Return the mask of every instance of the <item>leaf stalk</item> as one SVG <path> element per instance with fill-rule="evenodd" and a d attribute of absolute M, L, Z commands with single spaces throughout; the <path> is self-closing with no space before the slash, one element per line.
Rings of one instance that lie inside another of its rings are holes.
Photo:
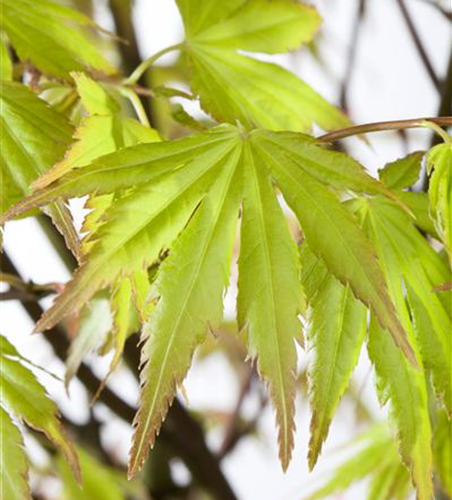
<path fill-rule="evenodd" d="M 141 63 L 137 67 L 128 78 L 123 81 L 123 84 L 127 86 L 135 85 L 140 79 L 145 72 L 160 58 L 170 52 L 181 49 L 182 45 L 183 44 L 179 43 L 174 45 L 169 46 L 159 51 L 148 58 Z"/>

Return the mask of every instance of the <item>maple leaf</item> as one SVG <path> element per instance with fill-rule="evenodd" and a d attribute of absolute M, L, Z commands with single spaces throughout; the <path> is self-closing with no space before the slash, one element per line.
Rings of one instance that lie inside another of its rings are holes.
<path fill-rule="evenodd" d="M 438 145 L 431 149 L 427 156 L 427 169 L 430 174 L 429 198 L 431 215 L 438 233 L 442 239 L 452 262 L 452 176 L 452 137 L 450 142 Z"/>
<path fill-rule="evenodd" d="M 376 250 L 400 319 L 416 354 L 419 363 L 430 370 L 437 395 L 450 415 L 451 395 L 451 381 L 450 377 L 452 353 L 449 333 L 452 329 L 450 292 L 445 295 L 431 293 L 436 284 L 450 280 L 450 270 L 414 226 L 416 221 L 391 200 L 378 196 L 372 199 L 358 198 L 346 202 L 346 206 L 360 218 L 364 229 Z M 309 303 L 308 316 L 309 339 L 313 338 L 314 362 L 309 366 L 310 400 L 313 411 L 309 457 L 311 466 L 315 463 L 338 402 L 347 384 L 358 356 L 366 328 L 366 313 L 353 297 L 348 296 L 347 286 L 339 283 L 329 273 L 322 260 L 315 257 L 305 243 L 301 249 L 302 265 L 302 282 Z M 431 434 L 427 396 L 427 379 L 424 371 L 414 369 L 388 339 L 372 313 L 369 334 L 369 354 L 377 373 L 377 388 L 382 404 L 390 402 L 392 421 L 396 428 L 402 460 L 409 468 L 419 499 L 429 499 L 432 492 L 431 474 L 432 460 L 430 445 Z M 417 180 L 409 168 L 403 173 L 392 171 L 394 163 L 380 171 L 380 176 L 388 182 L 392 176 L 398 187 L 406 187 Z M 412 164 L 413 156 L 405 160 Z"/>
<path fill-rule="evenodd" d="M 328 429 L 340 400 L 346 390 L 353 370 L 356 365 L 367 330 L 367 311 L 364 305 L 354 297 L 348 285 L 343 285 L 332 275 L 328 271 L 324 263 L 312 253 L 305 242 L 301 247 L 302 283 L 309 306 L 307 318 L 309 347 L 314 353 L 314 358 L 308 368 L 308 375 L 310 403 L 312 409 L 311 430 L 308 460 L 311 469 L 315 466 L 323 444 L 328 434 Z"/>
<path fill-rule="evenodd" d="M 69 78 L 70 71 L 79 71 L 87 68 L 102 71 L 106 73 L 114 73 L 114 69 L 80 30 L 80 26 L 95 27 L 94 23 L 86 16 L 80 12 L 49 0 L 1 0 L 0 29 L 6 33 L 21 60 L 26 62 L 30 61 L 41 71 L 58 77 Z"/>
<path fill-rule="evenodd" d="M 384 272 L 386 276 L 391 296 L 420 366 L 424 364 L 432 369 L 434 382 L 437 392 L 444 401 L 446 407 L 450 407 L 451 382 L 450 377 L 450 315 L 441 300 L 431 294 L 432 280 L 436 280 L 439 272 L 447 273 L 447 269 L 435 253 L 414 227 L 412 220 L 397 207 L 377 197 L 373 200 L 356 200 L 355 205 L 363 222 L 363 227 L 376 248 Z M 390 401 L 391 419 L 397 431 L 400 455 L 409 469 L 419 500 L 427 500 L 432 497 L 433 491 L 431 476 L 432 471 L 431 434 L 427 395 L 426 371 L 414 369 L 387 338 L 372 314 L 369 332 L 369 356 L 375 366 L 377 377 L 377 389 L 382 405 Z"/>
<path fill-rule="evenodd" d="M 251 356 L 256 356 L 261 375 L 268 383 L 277 414 L 282 464 L 287 467 L 292 446 L 295 355 L 294 340 L 301 335 L 297 317 L 301 304 L 294 247 L 286 229 L 276 228 L 283 221 L 272 183 L 276 181 L 298 218 L 303 232 L 312 250 L 324 260 L 328 268 L 371 308 L 409 358 L 413 356 L 386 290 L 384 279 L 371 248 L 354 219 L 330 189 L 389 194 L 387 188 L 366 174 L 359 164 L 346 155 L 330 151 L 313 139 L 302 134 L 256 130 L 246 133 L 232 125 L 224 125 L 175 141 L 137 145 L 100 158 L 89 165 L 73 169 L 40 189 L 7 213 L 6 219 L 61 197 L 66 199 L 95 192 L 99 194 L 124 193 L 111 199 L 111 205 L 102 216 L 102 222 L 91 235 L 91 244 L 72 280 L 36 326 L 37 330 L 49 328 L 72 311 L 79 309 L 99 290 L 126 276 L 145 270 L 167 249 L 169 254 L 160 267 L 152 294 L 158 302 L 143 327 L 142 370 L 142 393 L 129 469 L 131 475 L 139 469 L 175 394 L 189 367 L 194 350 L 204 340 L 208 326 L 215 327 L 221 319 L 223 294 L 228 282 L 230 259 L 240 201 L 243 207 L 243 248 L 240 260 L 239 320 L 248 330 Z M 257 296 L 251 283 L 265 275 L 272 283 L 273 293 L 261 282 Z M 272 350 L 263 336 L 263 324 L 271 326 Z M 283 274 L 275 269 L 277 257 L 282 258 Z M 269 208 L 272 217 L 263 220 L 263 207 Z M 248 231 L 256 235 L 251 242 Z"/>
<path fill-rule="evenodd" d="M 71 140 L 72 128 L 65 118 L 51 108 L 41 99 L 25 86 L 14 82 L 2 81 L 0 96 L 0 114 L 2 138 L 0 160 L 2 184 L 2 195 L 0 201 L 0 212 L 2 213 L 30 192 L 30 186 L 39 176 L 47 171 L 62 157 Z M 59 201 L 44 209 L 51 217 L 55 225 L 63 235 L 67 245 L 77 257 L 79 253 L 79 238 L 73 226 L 72 217 L 66 205 Z"/>
<path fill-rule="evenodd" d="M 176 0 L 185 26 L 186 41 L 180 46 L 185 54 L 193 91 L 199 95 L 201 106 L 216 119 L 233 123 L 238 120 L 246 126 L 256 126 L 276 130 L 307 131 L 316 123 L 325 129 L 331 129 L 349 125 L 349 120 L 337 109 L 328 103 L 304 82 L 286 70 L 275 64 L 259 61 L 237 51 L 273 54 L 296 49 L 312 39 L 320 24 L 320 16 L 313 7 L 285 0 L 235 0 L 221 3 L 211 0 Z"/>
<path fill-rule="evenodd" d="M 27 360 L 19 354 L 15 348 L 4 336 L 0 335 L 0 382 L 1 386 L 0 401 L 1 434 L 6 436 L 6 440 L 2 439 L 1 454 L 6 453 L 8 460 L 2 461 L 1 486 L 2 498 L 15 499 L 31 498 L 26 481 L 28 466 L 28 462 L 20 445 L 22 437 L 20 432 L 11 421 L 11 415 L 33 428 L 44 433 L 63 453 L 79 483 L 81 479 L 80 470 L 77 454 L 58 417 L 58 411 L 56 405 L 47 395 L 45 389 L 27 367 Z"/>
<path fill-rule="evenodd" d="M 23 449 L 23 438 L 21 432 L 11 419 L 10 415 L 0 406 L 0 455 L 2 466 L 0 474 L 0 493 L 2 498 L 13 500 L 31 500 L 31 492 L 28 483 L 28 460 Z"/>
<path fill-rule="evenodd" d="M 331 497 L 331 495 L 341 493 L 353 486 L 355 482 L 371 478 L 366 500 L 375 500 L 379 498 L 394 498 L 406 499 L 409 494 L 409 474 L 401 462 L 391 436 L 385 424 L 375 424 L 366 431 L 346 444 L 345 448 L 351 451 L 350 457 L 336 467 L 325 481 L 322 471 L 322 485 L 312 493 L 302 497 L 302 500 L 318 500 Z"/>

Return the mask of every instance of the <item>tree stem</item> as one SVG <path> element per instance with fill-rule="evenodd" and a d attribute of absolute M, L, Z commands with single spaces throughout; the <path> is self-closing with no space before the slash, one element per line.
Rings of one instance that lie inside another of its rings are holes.
<path fill-rule="evenodd" d="M 440 127 L 445 127 L 452 126 L 452 116 L 445 117 L 437 117 L 421 118 L 402 120 L 376 122 L 358 125 L 341 129 L 323 135 L 317 138 L 323 142 L 332 142 L 353 136 L 374 132 L 398 130 L 417 128 L 433 127 L 429 124 L 434 124 Z M 443 134 L 441 135 L 444 139 Z"/>

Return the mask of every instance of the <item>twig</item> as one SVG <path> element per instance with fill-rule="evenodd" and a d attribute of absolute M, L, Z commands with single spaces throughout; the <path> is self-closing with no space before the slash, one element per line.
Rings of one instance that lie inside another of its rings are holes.
<path fill-rule="evenodd" d="M 449 57 L 448 67 L 442 85 L 442 91 L 439 104 L 438 111 L 438 116 L 447 115 L 452 115 L 452 48 Z M 424 174 L 421 189 L 422 192 L 428 192 L 430 179 L 425 171 Z M 432 147 L 440 143 L 441 139 L 437 134 L 433 134 L 430 145 Z"/>
<path fill-rule="evenodd" d="M 448 116 L 452 115 L 452 48 L 449 57 L 448 65 L 445 76 L 442 82 L 441 89 L 442 89 L 440 102 L 438 110 L 438 116 Z M 432 146 L 438 143 L 438 139 L 435 134 L 433 138 Z"/>
<path fill-rule="evenodd" d="M 441 6 L 438 2 L 430 0 L 420 0 L 424 3 L 434 8 L 444 16 L 447 20 L 452 21 L 452 12 L 447 10 Z"/>
<path fill-rule="evenodd" d="M 263 410 L 268 403 L 268 398 L 265 392 L 263 390 L 261 393 L 260 404 L 258 409 L 254 417 L 250 420 L 246 422 L 241 426 L 237 425 L 235 427 L 234 432 L 231 437 L 226 446 L 219 450 L 217 454 L 217 459 L 221 460 L 232 451 L 240 440 L 244 437 L 252 433 L 256 429 L 258 420 L 261 416 Z M 237 419 L 237 423 L 239 422 Z"/>
<path fill-rule="evenodd" d="M 140 56 L 137 39 L 132 20 L 131 12 L 133 0 L 109 0 L 109 6 L 113 16 L 117 35 L 121 38 L 127 40 L 128 44 L 118 43 L 117 47 L 121 56 L 122 66 L 125 74 L 130 74 L 142 61 Z M 141 102 L 146 112 L 150 124 L 155 128 L 157 125 L 152 102 L 150 96 L 139 93 Z M 143 77 L 139 82 L 142 87 L 147 87 Z"/>
<path fill-rule="evenodd" d="M 317 138 L 323 142 L 332 142 L 353 136 L 374 132 L 397 130 L 416 128 L 425 128 L 429 122 L 439 126 L 447 127 L 452 125 L 452 116 L 446 116 L 444 117 L 436 117 L 420 118 L 403 120 L 376 122 L 358 125 L 341 129 L 323 135 Z"/>
<path fill-rule="evenodd" d="M 237 434 L 237 429 L 242 405 L 246 395 L 250 388 L 254 374 L 254 370 L 251 366 L 247 366 L 248 371 L 241 385 L 239 395 L 237 399 L 236 404 L 227 421 L 225 428 L 224 438 L 217 454 L 217 456 L 221 457 L 225 456 L 230 447 L 235 435 Z"/>
<path fill-rule="evenodd" d="M 441 83 L 435 71 L 424 46 L 419 36 L 413 21 L 404 0 L 396 0 L 406 24 L 417 50 L 419 55 L 430 78 L 432 82 L 436 88 L 438 92 L 441 92 Z"/>
<path fill-rule="evenodd" d="M 347 95 L 352 78 L 353 71 L 355 66 L 356 56 L 359 39 L 361 25 L 365 15 L 366 7 L 366 0 L 360 0 L 356 17 L 352 30 L 351 39 L 349 45 L 347 61 L 345 73 L 341 87 L 340 98 L 340 107 L 346 112 L 348 107 L 347 99 Z"/>

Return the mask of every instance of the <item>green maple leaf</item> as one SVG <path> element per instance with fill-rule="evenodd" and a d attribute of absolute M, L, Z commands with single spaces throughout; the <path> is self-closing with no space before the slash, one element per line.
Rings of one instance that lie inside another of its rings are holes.
<path fill-rule="evenodd" d="M 389 163 L 383 168 L 378 171 L 380 180 L 393 189 L 400 189 L 407 188 L 415 184 L 419 177 L 421 169 L 421 163 L 425 153 L 426 152 L 420 151 L 411 153 L 405 157 Z"/>
<path fill-rule="evenodd" d="M 308 320 L 308 337 L 314 358 L 308 369 L 310 404 L 312 409 L 311 434 L 308 459 L 310 468 L 313 468 L 321 451 L 322 445 L 328 434 L 329 427 L 339 402 L 347 387 L 353 370 L 356 365 L 367 330 L 367 311 L 364 305 L 355 298 L 348 285 L 344 286 L 335 277 L 330 274 L 322 260 L 315 257 L 306 244 L 303 244 L 301 249 L 302 271 L 302 283 L 309 303 Z"/>
<path fill-rule="evenodd" d="M 452 142 L 435 146 L 427 155 L 427 168 L 430 175 L 429 198 L 431 215 L 438 233 L 443 241 L 445 246 L 449 253 L 451 260 L 452 250 Z"/>
<path fill-rule="evenodd" d="M 5 32 L 21 60 L 25 62 L 30 60 L 40 71 L 59 77 L 68 78 L 71 71 L 79 71 L 87 68 L 113 74 L 115 70 L 80 30 L 79 27 L 95 27 L 94 23 L 82 13 L 49 0 L 0 0 L 0 6 L 2 14 L 0 18 L 0 29 Z"/>
<path fill-rule="evenodd" d="M 30 186 L 38 177 L 52 167 L 63 155 L 71 140 L 72 128 L 63 116 L 53 110 L 41 99 L 25 86 L 18 83 L 2 81 L 0 96 L 0 120 L 2 132 L 0 162 L 2 182 L 2 195 L 0 201 L 0 212 L 2 213 L 30 192 Z M 46 210 L 59 230 L 64 236 L 68 246 L 75 255 L 79 255 L 79 241 L 78 236 L 73 226 L 71 215 L 66 205 L 60 201 L 49 206 Z"/>
<path fill-rule="evenodd" d="M 452 496 L 452 477 L 450 473 L 452 466 L 452 422 L 448 416 L 442 411 L 438 416 L 434 436 L 434 446 L 433 446 L 435 470 L 437 476 L 441 482 L 442 488 L 449 496 Z"/>
<path fill-rule="evenodd" d="M 23 448 L 23 438 L 21 432 L 11 419 L 10 415 L 0 406 L 0 457 L 2 466 L 0 473 L 0 492 L 1 498 L 12 500 L 31 500 L 31 492 L 28 483 L 28 461 Z"/>
<path fill-rule="evenodd" d="M 435 284 L 450 281 L 450 270 L 416 229 L 414 220 L 392 201 L 378 196 L 372 199 L 358 198 L 347 203 L 350 209 L 360 215 L 365 230 L 377 251 L 398 314 L 414 348 L 419 364 L 430 371 L 437 396 L 450 414 L 451 396 L 451 352 L 450 333 L 452 329 L 450 293 L 434 294 Z M 308 327 L 313 340 L 314 362 L 309 368 L 310 391 L 313 414 L 311 425 L 310 462 L 315 462 L 328 429 L 328 425 L 347 383 L 358 356 L 366 326 L 366 317 L 361 305 L 354 298 L 347 295 L 347 288 L 329 275 L 323 262 L 314 256 L 305 244 L 302 248 L 302 282 L 309 302 Z M 401 457 L 409 469 L 420 500 L 430 498 L 432 488 L 431 479 L 432 461 L 430 445 L 431 433 L 426 391 L 427 383 L 425 372 L 414 369 L 388 339 L 372 315 L 369 334 L 369 355 L 375 366 L 378 379 L 377 387 L 382 404 L 390 401 L 392 419 L 397 430 Z M 375 479 L 368 498 L 379 498 L 376 493 L 385 491 L 383 477 L 389 481 L 387 470 Z"/>
<path fill-rule="evenodd" d="M 139 469 L 181 382 L 189 367 L 194 350 L 204 339 L 208 328 L 215 328 L 222 316 L 223 293 L 228 284 L 230 261 L 240 203 L 243 208 L 238 310 L 240 324 L 247 327 L 250 352 L 257 360 L 261 375 L 268 382 L 277 415 L 282 463 L 287 466 L 292 446 L 295 355 L 294 338 L 300 338 L 300 326 L 297 319 L 302 303 L 294 245 L 284 224 L 273 186 L 275 181 L 299 220 L 303 232 L 313 252 L 323 259 L 331 271 L 371 308 L 409 358 L 414 359 L 386 290 L 384 279 L 371 247 L 353 218 L 331 189 L 390 194 L 382 184 L 367 175 L 359 164 L 346 155 L 328 150 L 315 140 L 303 134 L 255 130 L 247 134 L 232 125 L 224 125 L 175 141 L 137 145 L 103 157 L 86 166 L 75 168 L 40 189 L 9 212 L 6 219 L 34 206 L 95 192 L 100 195 L 115 194 L 99 225 L 95 227 L 89 248 L 72 280 L 37 325 L 38 330 L 50 327 L 72 311 L 79 309 L 100 289 L 110 286 L 120 278 L 145 270 L 169 250 L 169 255 L 160 267 L 151 293 L 156 304 L 143 329 L 144 337 L 141 404 L 136 419 L 136 428 L 129 469 L 131 475 Z"/>
<path fill-rule="evenodd" d="M 274 54 L 296 49 L 312 39 L 320 24 L 320 17 L 314 8 L 299 3 L 286 0 L 235 0 L 221 3 L 211 0 L 177 0 L 185 28 L 186 40 L 182 45 L 189 69 L 192 88 L 200 97 L 201 106 L 217 120 L 235 123 L 237 119 L 246 126 L 258 126 L 270 129 L 304 131 L 309 130 L 314 122 L 326 130 L 349 125 L 348 119 L 337 109 L 328 103 L 305 83 L 294 75 L 277 65 L 260 61 L 237 52 L 241 51 Z"/>
<path fill-rule="evenodd" d="M 367 478 L 371 479 L 366 500 L 389 500 L 395 498 L 402 500 L 408 498 L 410 491 L 409 474 L 401 462 L 394 444 L 386 426 L 381 424 L 373 426 L 367 431 L 351 441 L 346 447 L 352 451 L 351 457 L 347 459 L 337 467 L 335 471 L 325 480 L 322 475 L 322 486 L 309 495 L 303 497 L 303 500 L 318 500 L 331 497 L 334 493 L 340 493 L 348 489 L 356 482 Z"/>
<path fill-rule="evenodd" d="M 26 484 L 26 476 L 28 468 L 28 462 L 21 449 L 22 438 L 20 432 L 11 421 L 9 415 L 13 416 L 34 429 L 43 432 L 64 454 L 78 482 L 80 482 L 80 469 L 77 455 L 58 417 L 58 411 L 56 405 L 47 395 L 45 389 L 26 366 L 27 361 L 18 353 L 14 347 L 4 336 L 0 336 L 0 384 L 2 389 L 0 393 L 0 409 L 2 441 L 1 454 L 6 453 L 7 459 L 2 462 L 2 477 L 1 488 L 2 498 L 14 500 L 26 498 L 29 493 L 29 489 Z"/>
<path fill-rule="evenodd" d="M 441 284 L 451 281 L 451 271 L 413 225 L 413 220 L 392 203 L 377 197 L 367 208 L 372 215 L 373 227 L 373 238 L 377 248 L 392 249 L 394 261 L 393 267 L 387 270 L 394 274 L 394 280 L 402 278 L 406 290 L 414 331 L 426 368 L 432 371 L 434 385 L 438 397 L 442 399 L 449 414 L 452 414 L 452 382 L 450 375 L 452 368 L 452 348 L 450 340 L 452 304 L 450 292 L 433 293 L 433 290 Z M 412 164 L 416 175 L 403 168 L 402 159 L 398 163 L 406 173 L 405 181 L 402 180 L 403 176 L 398 173 L 399 187 L 406 187 L 416 181 L 419 173 L 418 152 L 407 156 L 405 165 Z M 419 218 L 425 219 L 427 212 L 426 199 L 421 212 L 415 209 L 415 224 L 419 226 Z M 384 173 L 388 171 L 386 166 L 380 173 L 380 178 L 385 178 Z"/>
<path fill-rule="evenodd" d="M 81 487 L 74 479 L 73 475 L 62 457 L 57 457 L 57 465 L 60 472 L 63 485 L 64 498 L 68 500 L 125 500 L 127 497 L 125 493 L 125 489 L 121 483 L 121 475 L 116 469 L 107 466 L 103 464 L 97 459 L 82 448 L 78 447 L 77 451 L 80 461 L 83 482 Z"/>
<path fill-rule="evenodd" d="M 7 46 L 4 39 L 0 35 L 0 80 L 8 81 L 12 80 L 13 70 L 12 62 L 9 53 Z"/>
<path fill-rule="evenodd" d="M 450 376 L 451 353 L 450 346 L 450 313 L 440 299 L 431 294 L 432 282 L 449 272 L 441 260 L 416 230 L 408 216 L 393 204 L 378 198 L 371 200 L 360 200 L 356 202 L 363 222 L 363 227 L 375 246 L 388 283 L 391 296 L 396 305 L 397 311 L 420 365 L 424 365 L 432 370 L 434 384 L 438 394 L 444 401 L 446 407 L 450 408 L 451 381 Z M 377 388 L 381 403 L 390 402 L 391 419 L 396 427 L 401 458 L 409 469 L 419 500 L 430 499 L 433 492 L 431 476 L 432 471 L 431 434 L 428 405 L 426 372 L 414 369 L 387 338 L 372 314 L 369 332 L 369 355 L 377 372 Z"/>

